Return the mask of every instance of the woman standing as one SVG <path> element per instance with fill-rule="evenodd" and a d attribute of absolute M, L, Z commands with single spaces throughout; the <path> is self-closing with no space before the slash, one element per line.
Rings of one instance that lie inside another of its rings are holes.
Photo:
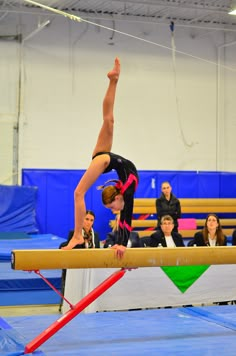
<path fill-rule="evenodd" d="M 174 222 L 174 226 L 173 230 L 174 232 L 178 232 L 178 220 L 181 216 L 181 209 L 180 202 L 175 196 L 172 192 L 172 188 L 169 182 L 166 181 L 162 183 L 161 188 L 162 193 L 160 197 L 156 199 L 156 207 L 158 219 L 158 223 L 157 230 L 161 230 L 161 221 L 162 217 L 166 215 L 170 215 L 172 218 Z"/>

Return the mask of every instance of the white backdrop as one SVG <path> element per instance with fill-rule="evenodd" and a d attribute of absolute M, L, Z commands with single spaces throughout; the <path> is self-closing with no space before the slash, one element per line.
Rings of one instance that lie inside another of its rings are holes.
<path fill-rule="evenodd" d="M 85 309 L 84 312 L 89 313 L 99 311 L 125 310 L 141 308 L 154 308 L 168 306 L 173 306 L 208 304 L 215 302 L 235 300 L 236 292 L 236 265 L 215 265 L 208 268 L 196 282 L 192 284 L 186 292 L 182 293 L 159 267 L 149 268 L 139 268 L 135 270 L 129 271 L 115 284 Z M 71 269 L 67 270 L 65 292 L 65 296 L 73 306 L 77 303 L 91 291 L 117 270 L 109 269 Z M 69 305 L 65 301 L 63 304 L 63 313 L 69 310 Z"/>
<path fill-rule="evenodd" d="M 83 169 L 88 166 L 102 118 L 102 101 L 108 82 L 105 74 L 112 66 L 115 55 L 121 58 L 122 71 L 118 88 L 115 110 L 116 123 L 113 150 L 128 157 L 135 162 L 138 169 L 152 170 L 218 170 L 235 171 L 236 167 L 235 133 L 236 121 L 234 106 L 236 87 L 236 34 L 176 27 L 175 32 L 176 62 L 174 67 L 171 48 L 171 34 L 168 26 L 117 21 L 115 25 L 117 30 L 136 36 L 141 39 L 132 38 L 123 34 L 115 33 L 114 38 L 110 39 L 112 32 L 95 26 L 71 21 L 63 17 L 56 17 L 50 25 L 27 40 L 21 46 L 21 55 L 17 44 L 0 42 L 0 50 L 6 60 L 0 59 L 0 73 L 5 73 L 11 62 L 13 69 L 9 78 L 4 74 L 0 81 L 1 102 L 0 109 L 0 118 L 11 113 L 20 114 L 19 151 L 19 168 L 42 168 Z M 25 36 L 35 29 L 29 18 L 22 16 L 22 31 Z M 21 110 L 17 105 L 16 96 L 19 90 L 18 68 L 22 76 L 22 84 L 20 88 Z M 0 28 L 12 30 L 10 19 L 0 21 Z M 15 45 L 16 55 L 9 60 L 9 53 Z M 102 25 L 112 27 L 111 21 L 100 21 Z M 222 47 L 231 41 L 233 45 Z"/>

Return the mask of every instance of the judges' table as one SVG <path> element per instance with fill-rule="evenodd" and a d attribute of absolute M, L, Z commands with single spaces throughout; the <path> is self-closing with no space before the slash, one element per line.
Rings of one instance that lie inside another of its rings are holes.
<path fill-rule="evenodd" d="M 125 276 L 89 306 L 85 309 L 85 313 L 103 311 L 124 310 L 142 308 L 152 308 L 168 306 L 175 306 L 193 304 L 206 304 L 214 302 L 236 300 L 236 265 L 215 265 L 209 267 L 195 280 L 197 272 L 193 271 L 186 273 L 192 266 L 186 266 L 184 271 L 182 266 L 175 267 L 168 276 L 162 268 L 156 267 L 139 268 L 126 272 Z M 74 305 L 118 269 L 103 268 L 105 269 L 68 269 L 67 273 L 65 289 L 65 297 Z M 181 278 L 183 271 L 184 277 L 182 281 L 182 286 L 186 281 L 189 286 L 185 291 L 181 291 L 173 281 Z M 69 309 L 68 303 L 63 302 L 63 313 Z M 168 270 L 171 272 L 171 266 Z"/>

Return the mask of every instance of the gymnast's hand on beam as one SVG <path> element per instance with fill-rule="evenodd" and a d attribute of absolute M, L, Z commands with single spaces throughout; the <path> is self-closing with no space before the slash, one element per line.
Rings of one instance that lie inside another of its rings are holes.
<path fill-rule="evenodd" d="M 113 245 L 111 248 L 115 250 L 115 254 L 118 259 L 122 259 L 124 254 L 126 250 L 126 247 L 125 246 L 116 244 L 117 245 Z"/>

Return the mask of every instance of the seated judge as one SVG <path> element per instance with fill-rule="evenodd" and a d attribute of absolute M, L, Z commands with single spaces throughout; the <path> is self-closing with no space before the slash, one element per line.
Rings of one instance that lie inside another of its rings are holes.
<path fill-rule="evenodd" d="M 95 214 L 92 210 L 87 210 L 86 213 L 83 224 L 83 228 L 82 233 L 84 238 L 85 244 L 84 248 L 100 248 L 100 240 L 99 235 L 98 233 L 94 231 L 93 226 L 95 218 Z M 62 269 L 61 286 L 61 292 L 64 297 L 65 284 L 66 280 L 66 269 Z M 70 230 L 68 234 L 68 236 L 67 241 L 61 243 L 59 247 L 60 249 L 68 244 L 72 237 L 74 233 L 74 230 Z M 61 312 L 62 308 L 63 300 L 62 298 L 59 305 L 59 312 Z M 74 249 L 78 249 L 82 248 L 80 244 L 79 244 L 74 247 Z"/>
<path fill-rule="evenodd" d="M 161 230 L 159 232 L 158 230 L 150 236 L 150 247 L 185 247 L 185 245 L 182 237 L 180 233 L 174 231 L 174 222 L 173 218 L 169 215 L 165 215 L 161 218 L 160 225 Z"/>
<path fill-rule="evenodd" d="M 108 233 L 104 244 L 104 248 L 107 248 L 117 244 L 118 238 L 118 231 L 120 214 L 118 213 L 116 216 L 116 218 L 115 223 L 113 227 L 112 232 Z M 128 242 L 127 247 L 140 247 L 140 239 L 138 233 L 136 232 L 131 231 L 130 234 Z"/>
<path fill-rule="evenodd" d="M 91 210 L 87 210 L 86 213 L 84 220 L 82 232 L 85 243 L 85 248 L 100 248 L 100 240 L 99 235 L 98 233 L 94 231 L 93 226 L 95 218 L 95 213 Z M 72 237 L 74 233 L 74 230 L 70 230 L 68 234 L 68 236 L 67 241 L 62 243 L 59 247 L 60 249 L 68 244 Z M 74 249 L 76 249 L 83 248 L 79 244 L 74 247 Z"/>
<path fill-rule="evenodd" d="M 235 246 L 236 244 L 236 228 L 233 232 L 232 237 L 232 245 Z"/>
<path fill-rule="evenodd" d="M 196 232 L 193 239 L 193 244 L 197 246 L 226 246 L 227 244 L 227 238 L 223 233 L 219 217 L 215 214 L 211 213 L 207 216 L 203 230 L 201 231 Z"/>

